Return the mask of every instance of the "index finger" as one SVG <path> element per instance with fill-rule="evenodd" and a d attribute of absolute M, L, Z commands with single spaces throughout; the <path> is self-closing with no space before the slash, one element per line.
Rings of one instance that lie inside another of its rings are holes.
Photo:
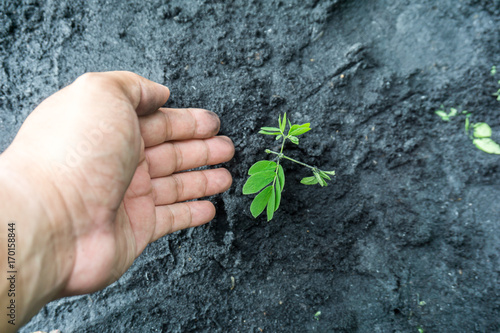
<path fill-rule="evenodd" d="M 181 109 L 161 108 L 155 113 L 145 116 L 139 118 L 140 131 L 144 141 L 145 147 L 151 147 L 169 141 L 177 140 L 202 139 L 213 137 L 218 133 L 220 126 L 220 121 L 218 116 L 213 112 L 202 109 L 193 109 L 187 108 Z"/>

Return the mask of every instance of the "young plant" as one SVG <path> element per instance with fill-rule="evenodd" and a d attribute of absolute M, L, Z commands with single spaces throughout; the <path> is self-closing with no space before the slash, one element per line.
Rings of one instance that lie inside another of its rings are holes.
<path fill-rule="evenodd" d="M 496 66 L 492 66 L 490 73 L 493 77 L 494 76 L 497 74 L 497 70 Z M 493 93 L 492 95 L 497 97 L 497 100 L 500 101 L 500 89 L 498 89 L 497 92 Z M 500 79 L 498 82 L 499 86 L 500 84 Z"/>
<path fill-rule="evenodd" d="M 439 116 L 440 116 L 443 121 L 448 121 L 453 117 L 457 115 L 457 109 L 455 108 L 450 108 L 450 111 L 451 112 L 447 113 L 443 110 L 438 110 L 434 112 Z M 444 109 L 443 105 L 441 105 L 441 108 Z"/>
<path fill-rule="evenodd" d="M 278 152 L 267 149 L 264 151 L 269 154 L 275 155 L 275 160 L 261 160 L 252 165 L 248 171 L 249 177 L 243 187 L 243 195 L 258 193 L 252 202 L 250 208 L 251 213 L 255 219 L 267 208 L 267 220 L 270 221 L 273 217 L 275 211 L 279 208 L 281 201 L 281 196 L 285 183 L 285 175 L 281 163 L 283 159 L 296 163 L 308 168 L 312 171 L 313 176 L 302 178 L 301 183 L 307 185 L 313 185 L 318 184 L 323 187 L 328 185 L 326 181 L 332 179 L 329 177 L 335 175 L 335 171 L 324 171 L 294 159 L 284 154 L 283 152 L 287 139 L 298 146 L 299 140 L 297 136 L 304 134 L 310 130 L 310 123 L 306 123 L 301 125 L 296 124 L 292 125 L 285 112 L 283 119 L 279 115 L 278 124 L 279 127 L 262 127 L 259 134 L 275 136 L 275 140 L 282 140 L 280 151 Z M 285 131 L 288 123 L 288 132 Z"/>
<path fill-rule="evenodd" d="M 492 154 L 500 154 L 500 145 L 491 139 L 492 132 L 491 128 L 488 124 L 483 122 L 475 123 L 470 122 L 470 118 L 472 113 L 465 110 L 460 113 L 465 116 L 465 132 L 469 137 L 474 145 L 479 149 L 487 153 Z M 435 111 L 436 114 L 441 117 L 441 119 L 445 121 L 449 121 L 451 117 L 458 115 L 458 111 L 454 108 L 450 108 L 450 112 L 446 113 L 445 109 L 442 105 L 440 110 Z"/>

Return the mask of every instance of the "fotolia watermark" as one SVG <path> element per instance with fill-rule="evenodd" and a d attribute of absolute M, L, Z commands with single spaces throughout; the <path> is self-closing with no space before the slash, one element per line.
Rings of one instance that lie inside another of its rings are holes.
<path fill-rule="evenodd" d="M 16 253 L 17 252 L 16 245 L 16 240 L 17 230 L 15 221 L 9 221 L 7 225 L 7 272 L 6 270 L 8 284 L 7 295 L 8 303 L 6 307 L 7 311 L 7 320 L 10 325 L 16 325 L 16 314 L 17 308 L 16 297 L 17 272 Z"/>
<path fill-rule="evenodd" d="M 104 139 L 107 133 L 108 134 L 116 133 L 116 127 L 114 126 L 108 121 L 101 120 L 97 127 L 93 128 L 89 132 L 84 134 L 84 139 L 78 142 L 74 148 L 69 148 L 64 159 L 62 164 L 57 163 L 56 168 L 64 173 L 80 165 L 83 159 L 88 157 L 95 153 L 95 149 L 101 145 L 106 144 Z"/>

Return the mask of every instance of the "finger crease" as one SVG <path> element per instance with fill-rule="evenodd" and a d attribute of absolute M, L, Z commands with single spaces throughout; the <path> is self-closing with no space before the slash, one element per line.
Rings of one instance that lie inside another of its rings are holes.
<path fill-rule="evenodd" d="M 206 141 L 207 140 L 202 140 L 202 141 L 205 146 L 206 155 L 205 156 L 205 163 L 204 161 L 203 165 L 208 165 L 208 163 L 210 160 L 210 148 Z"/>
<path fill-rule="evenodd" d="M 180 178 L 179 176 L 174 174 L 174 175 L 171 176 L 173 179 L 175 183 L 176 194 L 175 195 L 175 201 L 173 202 L 178 202 L 179 198 L 181 197 L 181 193 L 185 192 L 184 191 L 184 184 Z"/>
<path fill-rule="evenodd" d="M 144 152 L 144 158 L 147 166 L 148 172 L 152 173 L 150 172 L 151 170 L 151 166 L 149 154 L 145 151 Z"/>
<path fill-rule="evenodd" d="M 185 228 L 188 228 L 192 226 L 193 218 L 192 210 L 191 209 L 190 205 L 186 203 L 186 204 L 188 211 L 189 218 L 188 221 L 189 221 L 187 227 Z"/>
<path fill-rule="evenodd" d="M 183 164 L 183 157 L 182 152 L 178 145 L 174 143 L 172 145 L 174 149 L 175 153 L 175 160 L 176 170 L 181 170 L 181 168 Z"/>
<path fill-rule="evenodd" d="M 193 125 L 192 130 L 191 137 L 194 138 L 196 136 L 197 132 L 197 119 L 194 114 L 192 110 L 191 109 L 187 109 L 191 116 L 194 122 L 194 127 Z"/>
<path fill-rule="evenodd" d="M 172 124 L 170 120 L 170 117 L 167 112 L 163 112 L 159 111 L 164 115 L 165 123 L 165 130 L 163 143 L 171 139 L 172 137 Z"/>
<path fill-rule="evenodd" d="M 151 186 L 152 192 L 153 202 L 156 203 L 157 201 L 157 191 L 155 186 L 153 185 Z"/>
<path fill-rule="evenodd" d="M 207 196 L 208 186 L 208 181 L 209 181 L 205 171 L 202 171 L 202 174 L 205 180 L 203 183 L 204 185 L 203 196 Z"/>
<path fill-rule="evenodd" d="M 175 216 L 173 212 L 172 211 L 170 206 L 164 206 L 168 211 L 168 216 L 167 223 L 165 223 L 169 226 L 168 230 L 169 229 L 166 233 L 167 234 L 171 233 L 174 229 L 175 221 Z"/>

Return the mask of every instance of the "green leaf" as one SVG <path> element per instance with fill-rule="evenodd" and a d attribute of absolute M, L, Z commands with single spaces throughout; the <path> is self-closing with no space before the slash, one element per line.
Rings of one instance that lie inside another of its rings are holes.
<path fill-rule="evenodd" d="M 280 128 L 274 127 L 261 127 L 261 130 L 272 132 L 280 132 Z"/>
<path fill-rule="evenodd" d="M 283 134 L 284 133 L 286 125 L 286 113 L 285 111 L 284 116 L 282 122 L 280 122 L 280 130 Z"/>
<path fill-rule="evenodd" d="M 293 125 L 290 130 L 289 133 L 289 135 L 293 135 L 295 136 L 303 134 L 311 130 L 310 125 L 310 123 L 306 123 L 302 125 Z"/>
<path fill-rule="evenodd" d="M 315 177 L 320 185 L 320 186 L 324 187 L 322 186 L 327 186 L 327 184 L 323 178 L 322 178 L 318 172 L 315 172 L 313 173 Z"/>
<path fill-rule="evenodd" d="M 473 135 L 477 138 L 487 138 L 491 137 L 492 133 L 492 131 L 490 127 L 487 123 L 481 122 L 482 123 L 477 123 L 473 125 L 474 131 Z"/>
<path fill-rule="evenodd" d="M 329 175 L 335 176 L 333 175 L 335 175 L 335 171 L 322 171 L 325 173 Z"/>
<path fill-rule="evenodd" d="M 467 134 L 469 130 L 470 122 L 469 117 L 466 117 L 465 122 L 465 131 Z"/>
<path fill-rule="evenodd" d="M 301 181 L 302 184 L 307 185 L 314 185 L 318 183 L 318 181 L 316 177 L 312 176 L 310 177 L 304 177 Z"/>
<path fill-rule="evenodd" d="M 480 139 L 475 139 L 473 140 L 473 144 L 479 149 L 487 153 L 492 154 L 499 154 L 500 156 L 500 146 L 496 142 L 489 138 L 478 138 Z"/>
<path fill-rule="evenodd" d="M 275 189 L 276 188 L 272 187 L 271 194 L 268 200 L 267 207 L 267 221 L 270 221 L 273 217 L 273 216 L 275 209 L 275 198 L 276 200 L 275 193 Z"/>
<path fill-rule="evenodd" d="M 282 133 L 278 132 L 271 132 L 263 130 L 261 130 L 257 133 L 267 135 L 279 135 Z"/>
<path fill-rule="evenodd" d="M 276 136 L 276 140 L 278 140 L 282 137 L 281 133 L 280 135 Z"/>
<path fill-rule="evenodd" d="M 331 180 L 331 179 L 326 173 L 321 170 L 318 170 L 320 175 L 323 179 Z"/>
<path fill-rule="evenodd" d="M 291 134 L 295 136 L 303 134 L 311 130 L 311 128 L 301 128 L 294 130 Z"/>
<path fill-rule="evenodd" d="M 289 129 L 288 133 L 289 135 L 292 131 L 297 129 L 301 127 L 299 126 L 301 125 L 296 124 L 292 125 Z"/>
<path fill-rule="evenodd" d="M 439 117 L 440 116 L 443 121 L 449 121 L 449 117 L 448 117 L 447 113 L 442 110 L 439 110 L 435 111 L 435 115 L 436 113 Z"/>
<path fill-rule="evenodd" d="M 251 204 L 250 209 L 251 213 L 254 218 L 258 217 L 264 210 L 267 204 L 272 193 L 272 186 L 268 186 L 261 192 L 255 197 Z"/>
<path fill-rule="evenodd" d="M 273 172 L 276 168 L 276 162 L 272 161 L 265 160 L 261 160 L 252 165 L 248 171 L 248 174 L 251 175 L 266 170 L 273 170 Z"/>
<path fill-rule="evenodd" d="M 299 144 L 299 140 L 298 138 L 294 136 L 290 136 L 289 138 L 291 142 L 297 145 Z"/>
<path fill-rule="evenodd" d="M 282 187 L 281 187 L 279 178 L 276 179 L 275 187 L 274 192 L 275 190 L 275 209 L 274 209 L 276 212 L 279 207 L 281 200 L 281 195 Z"/>
<path fill-rule="evenodd" d="M 283 190 L 285 183 L 285 176 L 284 171 L 281 165 L 279 165 L 278 168 L 278 178 L 280 183 L 280 187 L 281 191 Z"/>
<path fill-rule="evenodd" d="M 449 112 L 448 117 L 453 117 L 457 115 L 457 109 L 455 108 L 450 108 L 450 114 Z"/>
<path fill-rule="evenodd" d="M 265 171 L 258 172 L 249 177 L 249 178 L 246 182 L 243 187 L 243 194 L 251 194 L 259 192 L 259 191 L 274 180 L 275 174 L 274 170 L 263 170 Z"/>

